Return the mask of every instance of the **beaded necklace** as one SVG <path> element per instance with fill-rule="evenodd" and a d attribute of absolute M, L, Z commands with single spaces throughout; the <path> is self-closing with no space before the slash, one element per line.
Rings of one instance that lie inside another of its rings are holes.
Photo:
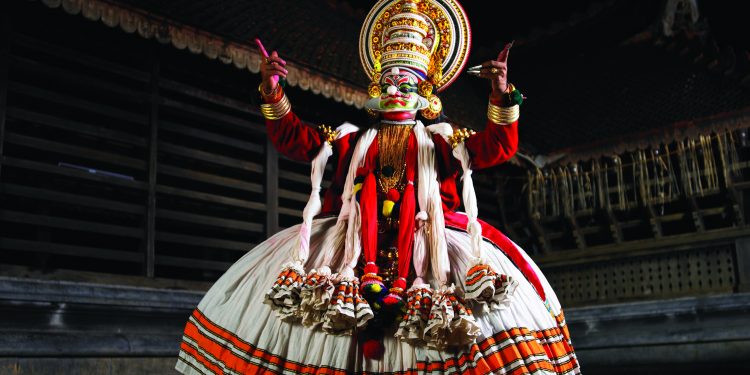
<path fill-rule="evenodd" d="M 377 135 L 378 147 L 378 159 L 380 170 L 378 181 L 379 188 L 383 193 L 387 193 L 390 189 L 395 188 L 399 191 L 403 191 L 405 184 L 404 177 L 406 168 L 405 157 L 413 123 L 403 124 L 394 124 L 382 123 Z"/>

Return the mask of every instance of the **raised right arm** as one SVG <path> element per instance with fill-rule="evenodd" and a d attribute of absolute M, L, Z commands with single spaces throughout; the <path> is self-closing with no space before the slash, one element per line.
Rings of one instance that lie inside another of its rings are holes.
<path fill-rule="evenodd" d="M 279 152 L 293 160 L 309 162 L 316 156 L 322 144 L 323 140 L 320 132 L 316 129 L 303 123 L 290 108 L 287 113 L 277 118 L 278 116 L 269 115 L 265 113 L 267 133 L 271 141 Z M 282 88 L 278 86 L 277 91 L 281 92 L 281 96 L 277 98 L 273 97 L 269 98 L 264 95 L 264 103 L 271 106 L 276 105 L 281 101 L 286 100 Z"/>
<path fill-rule="evenodd" d="M 310 162 L 315 156 L 320 148 L 323 141 L 320 133 L 315 129 L 303 123 L 291 110 L 291 105 L 279 83 L 279 78 L 285 78 L 288 72 L 285 68 L 286 63 L 275 51 L 262 59 L 260 69 L 262 80 L 259 89 L 264 104 L 261 105 L 261 111 L 266 120 L 267 131 L 271 141 L 279 152 L 294 160 Z M 259 47 L 265 55 L 265 50 L 258 40 Z"/>

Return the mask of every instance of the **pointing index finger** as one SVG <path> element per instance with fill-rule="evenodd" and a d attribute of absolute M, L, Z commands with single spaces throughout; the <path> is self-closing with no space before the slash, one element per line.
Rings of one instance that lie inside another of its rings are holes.
<path fill-rule="evenodd" d="M 513 45 L 514 41 L 510 41 L 512 42 L 506 44 L 502 51 L 499 54 L 496 61 L 505 62 L 507 62 L 510 50 Z"/>
<path fill-rule="evenodd" d="M 264 57 L 268 57 L 269 55 L 259 38 L 255 38 L 254 40 L 260 51 L 263 56 Z"/>

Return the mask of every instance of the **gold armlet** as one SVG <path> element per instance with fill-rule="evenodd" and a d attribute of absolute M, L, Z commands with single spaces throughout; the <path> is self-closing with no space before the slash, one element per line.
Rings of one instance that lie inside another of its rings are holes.
<path fill-rule="evenodd" d="M 518 105 L 514 105 L 510 107 L 502 107 L 489 103 L 488 108 L 487 115 L 489 120 L 494 123 L 499 125 L 508 124 L 512 123 L 518 120 L 520 113 L 519 108 L 521 107 Z"/>
<path fill-rule="evenodd" d="M 452 148 L 454 148 L 476 133 L 475 131 L 467 128 L 460 129 L 455 129 L 453 134 L 448 137 L 448 141 Z"/>
<path fill-rule="evenodd" d="M 321 133 L 325 142 L 332 146 L 337 137 L 339 133 L 339 131 L 334 129 L 329 126 L 323 125 L 319 125 L 318 129 Z"/>
<path fill-rule="evenodd" d="M 285 94 L 284 94 L 280 100 L 277 103 L 263 104 L 260 106 L 261 112 L 266 119 L 271 120 L 278 120 L 282 118 L 286 115 L 291 111 L 291 105 L 288 99 Z"/>

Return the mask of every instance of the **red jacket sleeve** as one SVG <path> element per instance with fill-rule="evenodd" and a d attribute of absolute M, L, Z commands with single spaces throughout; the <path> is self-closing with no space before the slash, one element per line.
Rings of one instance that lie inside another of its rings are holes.
<path fill-rule="evenodd" d="M 518 120 L 510 124 L 499 125 L 492 122 L 488 121 L 486 129 L 466 139 L 465 143 L 471 157 L 471 166 L 473 170 L 491 167 L 507 161 L 516 153 L 518 144 Z"/>
<path fill-rule="evenodd" d="M 315 157 L 321 146 L 322 142 L 320 132 L 304 123 L 291 111 L 279 120 L 266 120 L 266 126 L 268 135 L 271 141 L 279 152 L 293 160 L 309 162 Z"/>

